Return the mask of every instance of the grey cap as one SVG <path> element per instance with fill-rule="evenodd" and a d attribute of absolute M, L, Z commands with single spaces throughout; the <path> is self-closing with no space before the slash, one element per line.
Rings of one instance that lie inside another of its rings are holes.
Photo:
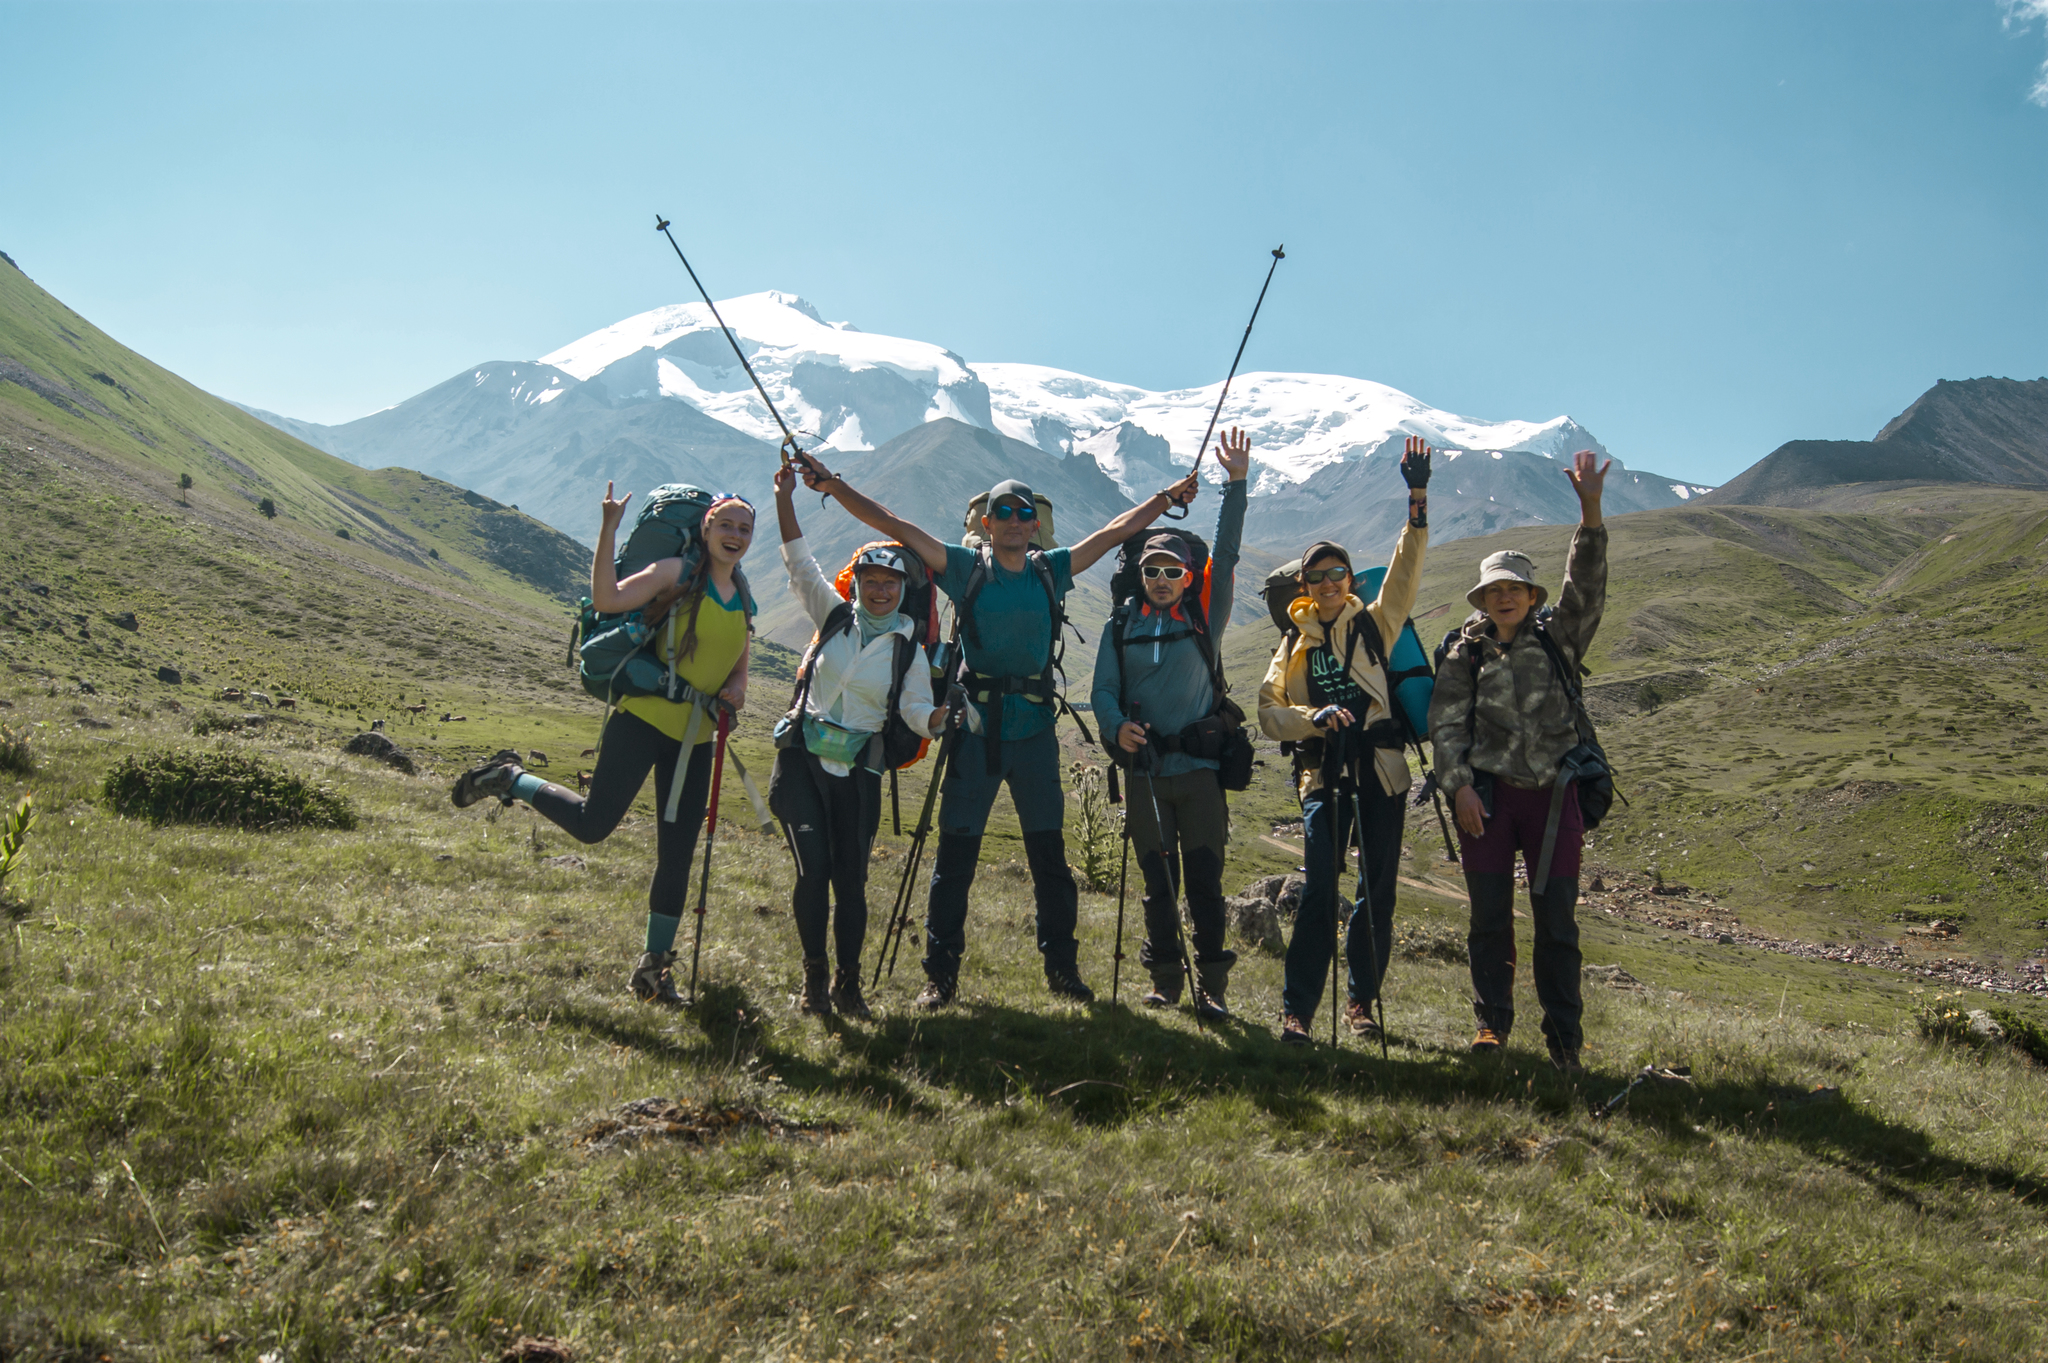
<path fill-rule="evenodd" d="M 1493 582 L 1518 581 L 1530 587 L 1534 594 L 1534 605 L 1539 608 L 1547 599 L 1547 590 L 1535 580 L 1535 565 L 1532 559 L 1519 551 L 1503 550 L 1487 556 L 1482 563 L 1479 581 L 1466 595 L 1467 602 L 1476 609 L 1483 609 L 1484 589 Z"/>
<path fill-rule="evenodd" d="M 988 504 L 992 509 L 1001 498 L 1012 497 L 1021 499 L 1024 505 L 1036 507 L 1035 493 L 1028 485 L 1019 480 L 1007 479 L 996 484 L 989 493 Z"/>
<path fill-rule="evenodd" d="M 1173 556 L 1185 567 L 1192 567 L 1192 557 L 1185 541 L 1180 536 L 1170 533 L 1156 533 L 1145 540 L 1141 560 L 1157 554 L 1167 554 Z"/>

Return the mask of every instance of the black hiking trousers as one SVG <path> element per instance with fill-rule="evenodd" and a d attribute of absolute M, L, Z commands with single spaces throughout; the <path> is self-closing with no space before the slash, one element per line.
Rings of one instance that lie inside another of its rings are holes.
<path fill-rule="evenodd" d="M 1582 962 L 1575 911 L 1580 891 L 1578 876 L 1550 878 L 1541 893 L 1530 893 L 1533 946 L 1532 977 L 1543 1018 L 1542 1034 L 1565 1050 L 1576 1051 L 1583 1045 L 1581 982 Z M 1513 994 L 1517 952 L 1512 914 L 1517 882 L 1512 874 L 1467 871 L 1465 877 L 1472 909 L 1468 946 L 1476 1018 L 1505 1042 L 1514 1026 L 1515 1010 Z"/>
<path fill-rule="evenodd" d="M 1179 894 L 1185 892 L 1196 964 L 1234 964 L 1237 955 L 1225 947 L 1227 913 L 1222 883 L 1228 828 L 1228 805 L 1214 769 L 1197 768 L 1177 776 L 1156 778 L 1142 771 L 1127 775 L 1124 806 L 1133 850 L 1144 884 L 1143 910 L 1147 934 L 1139 952 L 1142 966 L 1182 968 Z"/>
<path fill-rule="evenodd" d="M 792 906 L 802 952 L 807 961 L 826 959 L 828 919 L 839 969 L 858 973 L 868 920 L 867 885 L 870 852 L 878 828 L 880 809 L 880 774 L 857 766 L 844 777 L 827 772 L 814 754 L 803 752 L 797 780 L 785 780 L 780 788 L 781 820 L 796 863 L 797 877 Z"/>
<path fill-rule="evenodd" d="M 689 874 L 699 827 L 703 824 L 716 743 L 709 739 L 697 745 L 688 761 L 676 820 L 661 820 L 681 752 L 681 743 L 634 714 L 615 710 L 604 729 L 599 757 L 586 797 L 551 783 L 535 793 L 530 801 L 535 810 L 585 845 L 601 842 L 616 829 L 644 785 L 650 768 L 656 775 L 657 863 L 649 894 L 649 911 L 656 915 L 681 918 L 687 907 Z"/>

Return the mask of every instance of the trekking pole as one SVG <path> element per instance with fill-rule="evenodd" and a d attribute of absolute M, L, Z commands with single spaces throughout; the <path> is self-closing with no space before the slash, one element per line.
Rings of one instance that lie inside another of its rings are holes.
<path fill-rule="evenodd" d="M 1327 730 L 1324 766 L 1324 792 L 1333 826 L 1330 831 L 1333 848 L 1333 870 L 1330 890 L 1332 926 L 1331 1001 L 1332 1047 L 1339 1047 L 1338 1015 L 1341 1010 L 1336 1001 L 1340 995 L 1339 968 L 1342 961 L 1342 931 L 1338 889 L 1343 879 L 1345 842 L 1336 836 L 1336 824 L 1341 822 L 1342 806 L 1338 785 L 1341 768 L 1341 741 L 1343 729 Z"/>
<path fill-rule="evenodd" d="M 1359 778 L 1355 771 L 1351 799 L 1353 815 L 1353 835 L 1358 847 L 1359 871 L 1355 899 L 1365 910 L 1368 953 L 1368 971 L 1373 983 L 1374 1004 L 1377 1008 L 1383 1060 L 1388 1059 L 1387 1032 L 1384 1017 L 1384 1003 L 1378 952 L 1377 931 L 1368 873 L 1366 848 L 1358 790 Z"/>
<path fill-rule="evenodd" d="M 774 420 L 783 433 L 782 462 L 788 465 L 792 453 L 800 455 L 795 436 L 784 420 L 739 346 L 730 328 L 724 323 L 715 303 L 681 250 L 670 229 L 670 221 L 657 214 L 656 230 L 666 236 L 722 331 Z"/>
<path fill-rule="evenodd" d="M 1216 405 L 1195 456 L 1194 468 L 1199 468 L 1215 430 L 1235 372 L 1240 362 L 1277 265 L 1284 257 L 1284 245 L 1271 251 L 1273 260 L 1232 363 Z M 1168 516 L 1169 519 L 1181 519 L 1188 512 L 1183 508 L 1181 517 Z"/>
<path fill-rule="evenodd" d="M 1126 809 L 1122 825 L 1122 852 L 1120 865 L 1116 936 L 1113 952 L 1112 1005 L 1117 1005 L 1120 985 L 1120 967 L 1125 954 L 1122 945 L 1124 932 L 1127 879 L 1130 845 L 1130 833 L 1128 825 L 1128 810 Z"/>
<path fill-rule="evenodd" d="M 708 811 L 709 824 L 700 879 L 700 891 L 693 936 L 689 1002 L 693 1007 L 696 1002 L 701 944 L 708 901 L 708 891 L 716 833 L 719 795 L 723 763 L 732 722 L 732 713 L 721 702 L 714 755 Z M 678 755 L 678 762 L 690 761 L 690 753 Z"/>
<path fill-rule="evenodd" d="M 941 739 L 917 825 L 914 830 L 904 869 L 870 988 L 878 987 L 885 971 L 892 978 L 903 938 L 907 931 L 916 876 L 932 824 L 933 809 L 955 742 L 957 715 L 956 711 L 949 716 L 947 731 Z"/>

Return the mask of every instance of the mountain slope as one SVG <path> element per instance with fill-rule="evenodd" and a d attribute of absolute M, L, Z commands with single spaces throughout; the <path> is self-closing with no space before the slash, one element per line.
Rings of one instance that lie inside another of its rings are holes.
<path fill-rule="evenodd" d="M 2025 381 L 1982 377 L 1964 381 L 1940 380 L 1869 441 L 1794 440 L 1781 446 L 1707 498 L 1713 503 L 1806 506 L 1841 484 L 1963 482 L 2048 486 L 2048 378 Z"/>
<path fill-rule="evenodd" d="M 531 600 L 572 596 L 587 573 L 587 551 L 564 535 L 491 499 L 403 469 L 369 470 L 319 450 L 203 391 L 122 346 L 34 284 L 12 264 L 0 264 L 0 414 L 118 461 L 168 493 L 182 473 L 192 476 L 198 498 L 220 497 L 220 511 L 273 532 L 292 530 L 314 537 L 322 555 L 339 555 L 380 571 L 399 568 L 425 585 L 474 582 L 488 594 L 506 592 Z M 275 522 L 259 516 L 257 505 L 267 497 L 278 513 Z"/>

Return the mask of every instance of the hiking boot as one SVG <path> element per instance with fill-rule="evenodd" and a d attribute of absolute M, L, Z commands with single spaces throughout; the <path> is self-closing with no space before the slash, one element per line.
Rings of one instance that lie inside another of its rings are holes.
<path fill-rule="evenodd" d="M 674 986 L 670 969 L 676 954 L 672 952 L 643 952 L 629 979 L 629 989 L 641 1001 L 672 1008 L 683 1006 L 685 1002 Z"/>
<path fill-rule="evenodd" d="M 1586 1073 L 1585 1066 L 1581 1063 L 1577 1049 L 1564 1047 L 1557 1041 L 1553 1039 L 1548 1041 L 1548 1048 L 1550 1060 L 1554 1068 L 1562 1073 L 1573 1076 L 1582 1076 Z"/>
<path fill-rule="evenodd" d="M 871 1020 L 873 1014 L 864 999 L 860 982 L 860 971 L 857 966 L 851 969 L 843 967 L 838 970 L 833 980 L 830 993 L 831 1006 L 839 1013 L 863 1021 Z"/>
<path fill-rule="evenodd" d="M 1353 1035 L 1363 1038 L 1376 1038 L 1380 1031 L 1379 1024 L 1373 1016 L 1369 1005 L 1353 998 L 1347 1002 L 1345 1013 L 1345 1023 Z"/>
<path fill-rule="evenodd" d="M 1069 999 L 1084 1004 L 1093 1002 L 1095 998 L 1093 991 L 1081 980 L 1076 967 L 1049 967 L 1046 972 L 1046 980 L 1049 991 L 1056 996 Z"/>
<path fill-rule="evenodd" d="M 806 958 L 803 963 L 804 979 L 798 1005 L 799 1013 L 810 1016 L 830 1017 L 833 1010 L 829 987 L 829 963 L 821 958 Z"/>
<path fill-rule="evenodd" d="M 1174 1006 L 1180 1001 L 1184 980 L 1183 969 L 1177 964 L 1170 967 L 1163 965 L 1149 967 L 1153 988 L 1139 999 L 1142 1005 L 1149 1008 L 1165 1008 Z"/>
<path fill-rule="evenodd" d="M 1491 1028 L 1482 1025 L 1478 1029 L 1470 1048 L 1473 1054 L 1490 1054 L 1499 1052 L 1503 1046 L 1501 1040 Z"/>
<path fill-rule="evenodd" d="M 928 1011 L 932 1011 L 946 1007 L 954 1001 L 956 985 L 952 979 L 929 979 L 914 1001 L 917 1008 Z"/>
<path fill-rule="evenodd" d="M 1212 963 L 1197 963 L 1197 981 L 1195 1007 L 1199 1015 L 1209 1020 L 1223 1020 L 1231 1016 L 1225 1000 L 1231 961 L 1221 961 Z"/>
<path fill-rule="evenodd" d="M 1311 1045 L 1312 1040 L 1306 1020 L 1296 1015 L 1286 1014 L 1283 1018 L 1280 1040 L 1284 1045 L 1304 1047 Z"/>
<path fill-rule="evenodd" d="M 513 802 L 512 791 L 514 782 L 523 772 L 518 753 L 512 750 L 500 750 L 494 756 L 464 772 L 458 777 L 451 790 L 451 802 L 458 808 L 467 808 L 487 797 L 495 797 L 508 806 Z"/>

